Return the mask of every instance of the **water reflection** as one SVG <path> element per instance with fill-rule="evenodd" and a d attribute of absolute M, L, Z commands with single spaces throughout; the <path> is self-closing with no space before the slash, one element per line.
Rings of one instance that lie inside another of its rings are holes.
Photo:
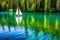
<path fill-rule="evenodd" d="M 35 14 L 30 14 L 28 15 L 28 12 L 26 16 L 26 13 L 23 16 L 21 23 L 19 24 L 19 26 L 17 25 L 16 20 L 13 13 L 13 15 L 9 15 L 9 14 L 3 15 L 1 14 L 1 17 L 0 17 L 0 37 L 1 39 L 8 39 L 8 40 L 11 39 L 11 40 L 60 40 L 60 29 L 59 29 L 60 28 L 60 25 L 59 24 L 60 24 L 60 18 L 57 18 L 60 17 L 60 15 L 57 16 L 55 14 L 54 15 L 50 14 L 50 15 L 47 14 L 47 15 L 45 14 L 46 15 L 46 20 L 45 21 L 46 21 L 46 27 L 44 27 L 44 15 L 43 14 L 37 14 L 36 16 Z M 58 20 L 56 21 L 56 19 Z M 55 26 L 55 24 L 57 25 Z M 9 36 L 7 36 L 8 34 Z M 57 23 L 58 22 L 58 23 Z M 57 27 L 58 27 L 58 28 Z M 57 29 L 56 28 L 57 28 Z M 13 35 L 13 36 L 12 36 Z"/>

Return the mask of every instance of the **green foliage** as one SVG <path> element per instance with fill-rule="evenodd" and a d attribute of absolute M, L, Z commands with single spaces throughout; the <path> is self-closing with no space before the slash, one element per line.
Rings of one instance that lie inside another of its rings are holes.
<path fill-rule="evenodd" d="M 58 9 L 58 5 L 57 7 L 56 4 L 59 5 L 56 1 L 56 0 L 54 1 L 56 2 L 52 2 L 51 0 L 51 2 L 48 0 L 45 1 L 45 0 L 40 1 L 42 0 L 18 0 L 18 3 L 17 0 L 13 1 L 14 0 L 11 0 L 7 1 L 9 0 L 4 0 L 3 2 L 3 0 L 0 2 L 1 8 L 2 6 L 2 11 L 16 11 L 17 6 L 17 2 L 19 7 L 20 7 L 21 11 L 35 11 L 33 12 L 37 11 L 41 12 L 40 11 L 44 12 L 42 11 L 48 11 L 53 12 L 57 10 Z M 51 3 L 51 7 L 50 5 Z M 53 3 L 53 7 L 52 5 Z M 49 4 L 49 2 L 50 2 L 50 3 Z M 55 8 L 55 6 L 56 6 L 56 7 Z M 10 10 L 11 9 L 13 10 Z"/>

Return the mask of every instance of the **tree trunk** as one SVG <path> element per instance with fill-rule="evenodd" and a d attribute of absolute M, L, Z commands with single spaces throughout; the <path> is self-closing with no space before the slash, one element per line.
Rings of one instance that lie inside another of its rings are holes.
<path fill-rule="evenodd" d="M 27 10 L 27 0 L 25 0 L 25 13 Z"/>

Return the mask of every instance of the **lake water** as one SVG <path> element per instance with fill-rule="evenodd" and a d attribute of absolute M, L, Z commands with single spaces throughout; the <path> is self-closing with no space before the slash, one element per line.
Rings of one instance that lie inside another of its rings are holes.
<path fill-rule="evenodd" d="M 10 18 L 11 20 L 10 22 L 12 21 L 12 19 L 15 21 L 15 19 L 14 19 L 15 17 L 14 17 L 14 14 L 11 13 L 10 12 L 0 12 L 0 15 L 2 15 L 0 16 L 0 40 L 57 40 L 57 37 L 55 36 L 53 37 L 53 39 L 52 39 L 52 35 L 48 33 L 45 34 L 43 31 L 41 31 L 37 33 L 35 30 L 29 27 L 29 28 L 27 28 L 27 31 L 25 27 L 21 27 L 21 26 L 16 26 L 16 30 L 14 26 L 10 27 L 10 32 L 8 26 L 5 26 L 7 23 L 3 23 L 3 22 L 1 22 L 2 17 L 4 17 L 6 19 L 6 18 Z M 36 13 L 34 14 L 34 13 L 32 14 L 32 13 L 25 13 L 23 12 L 23 14 L 24 16 L 23 17 L 25 17 L 27 14 L 28 18 L 30 18 L 30 16 L 32 16 L 33 15 L 34 18 L 35 18 L 35 20 L 39 19 L 39 17 L 41 16 L 41 20 L 40 21 L 42 21 L 41 23 L 43 24 L 42 22 L 43 22 L 44 19 L 43 18 L 44 18 L 43 14 L 41 15 L 39 13 L 38 14 Z M 46 18 L 47 17 L 47 22 L 49 18 L 51 18 L 51 21 L 50 22 L 52 21 L 53 23 L 55 23 L 57 17 L 58 21 L 60 22 L 60 18 L 59 17 L 60 15 L 54 15 L 53 13 L 50 17 L 49 15 L 47 14 Z M 6 24 L 4 25 L 4 30 L 3 30 L 3 26 L 1 25 L 2 23 L 4 24 Z M 58 40 L 60 40 L 60 35 Z M 10 13 L 10 17 L 8 13 Z M 4 15 L 7 14 L 7 15 Z M 3 16 L 1 17 L 1 16 Z M 13 15 L 13 16 L 12 15 Z"/>
<path fill-rule="evenodd" d="M 24 27 L 16 28 L 18 29 L 14 30 L 13 26 L 10 30 L 9 32 L 8 29 L 6 26 L 7 29 L 3 30 L 2 29 L 0 26 L 0 40 L 38 40 L 36 39 L 41 40 L 45 40 L 43 39 L 47 40 L 51 38 L 50 34 L 44 35 L 44 32 L 39 32 L 38 35 L 38 39 L 35 34 L 36 34 L 35 31 L 29 28 L 28 29 L 28 33 L 25 32 L 25 28 Z"/>

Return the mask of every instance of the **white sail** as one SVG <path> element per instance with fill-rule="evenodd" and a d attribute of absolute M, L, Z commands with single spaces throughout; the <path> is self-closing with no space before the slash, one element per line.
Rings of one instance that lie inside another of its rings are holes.
<path fill-rule="evenodd" d="M 18 14 L 18 9 L 17 7 L 16 14 L 17 16 Z"/>
<path fill-rule="evenodd" d="M 19 10 L 19 14 L 22 15 L 22 13 L 20 9 Z"/>
<path fill-rule="evenodd" d="M 22 17 L 22 11 L 21 13 L 20 9 L 17 8 L 16 13 L 16 15 L 19 17 L 16 17 L 16 20 L 17 24 L 21 23 Z"/>

